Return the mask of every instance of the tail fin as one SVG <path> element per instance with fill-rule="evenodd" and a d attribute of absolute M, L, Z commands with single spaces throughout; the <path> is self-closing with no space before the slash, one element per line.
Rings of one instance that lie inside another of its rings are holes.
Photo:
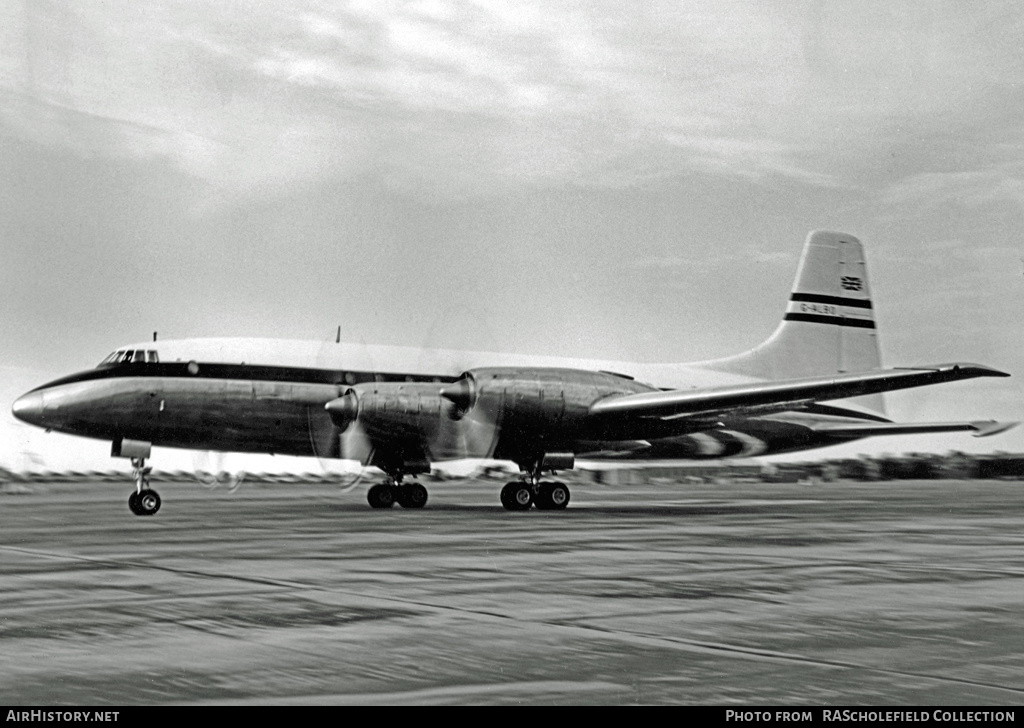
<path fill-rule="evenodd" d="M 808 235 L 784 318 L 774 333 L 762 344 L 740 355 L 705 363 L 708 368 L 772 380 L 780 380 L 877 369 L 881 366 L 879 347 L 867 277 L 863 246 L 857 238 L 839 232 L 815 231 Z M 857 398 L 858 403 L 878 413 L 885 413 L 881 394 Z"/>

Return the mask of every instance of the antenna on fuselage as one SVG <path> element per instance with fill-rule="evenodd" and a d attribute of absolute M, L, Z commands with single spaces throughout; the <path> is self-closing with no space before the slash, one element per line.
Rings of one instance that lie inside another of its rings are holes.
<path fill-rule="evenodd" d="M 337 328 L 336 341 L 336 343 L 340 343 L 341 328 L 340 324 Z"/>
<path fill-rule="evenodd" d="M 158 332 L 154 330 L 153 335 L 153 341 L 156 342 L 157 340 L 157 336 Z"/>

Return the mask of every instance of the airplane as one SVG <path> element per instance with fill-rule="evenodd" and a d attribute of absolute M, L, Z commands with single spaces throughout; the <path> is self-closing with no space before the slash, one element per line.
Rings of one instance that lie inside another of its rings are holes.
<path fill-rule="evenodd" d="M 862 242 L 845 232 L 815 231 L 808 234 L 784 317 L 773 334 L 756 348 L 734 356 L 691 364 L 590 361 L 552 357 L 344 344 L 325 342 L 224 338 L 165 340 L 120 346 L 94 368 L 66 376 L 31 390 L 12 405 L 16 418 L 49 430 L 110 441 L 112 456 L 131 458 L 136 486 L 128 501 L 135 515 L 154 515 L 161 507 L 161 498 L 149 485 L 147 461 L 153 446 L 348 459 L 382 470 L 386 479 L 370 488 L 366 497 L 372 508 L 423 508 L 428 498 L 426 487 L 405 477 L 429 473 L 434 462 L 472 458 L 503 460 L 517 464 L 522 476 L 501 488 L 500 501 L 507 510 L 564 510 L 572 494 L 563 482 L 541 480 L 545 473 L 572 470 L 577 459 L 631 461 L 749 457 L 805 450 L 881 435 L 965 431 L 984 437 L 1005 431 L 1017 423 L 988 421 L 897 423 L 886 418 L 882 392 L 980 377 L 1005 377 L 1009 374 L 976 363 L 951 363 L 883 369 Z"/>

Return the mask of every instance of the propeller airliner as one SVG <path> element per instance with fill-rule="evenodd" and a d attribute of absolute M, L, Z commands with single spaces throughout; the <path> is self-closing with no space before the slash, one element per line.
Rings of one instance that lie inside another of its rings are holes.
<path fill-rule="evenodd" d="M 545 473 L 573 469 L 576 459 L 631 461 L 744 457 L 808 450 L 876 435 L 963 431 L 987 437 L 1016 424 L 991 421 L 896 423 L 886 418 L 882 392 L 967 379 L 1010 375 L 975 363 L 945 363 L 883 369 L 862 244 L 852 235 L 817 230 L 808 236 L 784 317 L 775 332 L 759 346 L 735 356 L 690 364 L 654 364 L 284 340 L 196 339 L 149 342 L 119 347 L 94 368 L 51 381 L 23 395 L 12 405 L 15 417 L 42 428 L 112 442 L 112 456 L 131 458 L 136 484 L 128 505 L 135 515 L 155 515 L 162 501 L 149 485 L 147 461 L 153 446 L 348 459 L 382 470 L 386 480 L 369 488 L 367 499 L 373 508 L 425 506 L 428 490 L 410 478 L 430 471 L 433 462 L 472 458 L 512 461 L 522 475 L 502 488 L 499 501 L 509 510 L 566 508 L 571 494 L 565 483 L 541 480 Z"/>

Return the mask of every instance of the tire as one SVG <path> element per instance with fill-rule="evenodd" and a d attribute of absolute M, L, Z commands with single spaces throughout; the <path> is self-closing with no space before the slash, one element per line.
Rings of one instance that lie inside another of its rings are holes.
<path fill-rule="evenodd" d="M 138 505 L 138 492 L 133 490 L 129 496 L 128 502 L 129 508 L 132 513 L 136 515 L 141 515 Z"/>
<path fill-rule="evenodd" d="M 150 516 L 154 515 L 160 510 L 161 504 L 161 498 L 155 490 L 145 489 L 137 494 L 136 501 L 136 515 L 145 516 Z"/>
<path fill-rule="evenodd" d="M 367 498 L 369 505 L 373 508 L 389 508 L 394 505 L 396 498 L 395 490 L 392 486 L 385 484 L 377 484 L 370 488 L 367 494 Z"/>
<path fill-rule="evenodd" d="M 510 490 L 516 483 L 507 483 L 502 489 L 500 493 L 500 501 L 504 508 L 508 510 L 513 510 L 513 506 L 511 504 L 511 499 Z"/>
<path fill-rule="evenodd" d="M 397 502 L 404 508 L 408 508 L 415 509 L 424 507 L 428 499 L 428 492 L 425 487 L 418 483 L 413 482 L 397 488 Z"/>
<path fill-rule="evenodd" d="M 503 506 L 508 510 L 515 511 L 519 511 L 528 510 L 533 502 L 533 493 L 530 486 L 521 482 L 510 482 L 502 489 L 500 498 Z"/>
<path fill-rule="evenodd" d="M 549 487 L 547 498 L 548 502 L 548 507 L 555 510 L 561 510 L 566 508 L 570 500 L 571 495 L 568 487 L 561 483 L 552 483 Z"/>
<path fill-rule="evenodd" d="M 554 508 L 551 498 L 552 484 L 548 483 L 541 483 L 534 498 L 534 504 L 538 510 L 549 510 Z"/>
<path fill-rule="evenodd" d="M 561 483 L 541 483 L 534 500 L 536 507 L 540 510 L 562 510 L 568 505 L 570 498 L 570 492 L 567 486 Z"/>

